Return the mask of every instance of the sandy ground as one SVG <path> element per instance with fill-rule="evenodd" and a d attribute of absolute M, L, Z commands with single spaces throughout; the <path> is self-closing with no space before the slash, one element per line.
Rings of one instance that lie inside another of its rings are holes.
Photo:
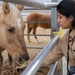
<path fill-rule="evenodd" d="M 30 38 L 32 42 L 33 43 L 29 43 L 27 39 L 27 36 L 25 36 L 25 38 L 26 46 L 35 47 L 42 47 L 42 48 L 50 41 L 50 37 L 48 36 L 37 36 L 40 42 L 40 44 L 38 44 L 33 36 L 30 37 Z M 22 70 L 21 73 L 15 74 L 13 74 L 12 70 L 13 71 L 12 65 L 11 67 L 8 63 L 8 60 L 7 51 L 3 51 L 3 54 L 2 52 L 4 59 L 3 65 L 2 74 L 1 75 L 18 75 L 22 73 Z M 39 49 L 27 48 L 30 58 L 29 62 L 27 63 L 30 64 L 31 63 L 33 59 L 37 56 L 42 49 Z M 47 67 L 41 67 L 36 74 L 37 75 L 47 75 L 49 68 Z M 39 27 L 38 26 L 37 33 L 38 34 L 50 34 L 50 29 L 43 29 Z M 27 28 L 25 28 L 25 35 L 27 32 Z M 28 65 L 27 64 L 27 66 L 28 66 Z"/>

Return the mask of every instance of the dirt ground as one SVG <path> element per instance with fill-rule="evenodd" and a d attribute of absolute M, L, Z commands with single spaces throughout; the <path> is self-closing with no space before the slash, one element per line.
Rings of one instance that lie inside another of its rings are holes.
<path fill-rule="evenodd" d="M 30 38 L 32 42 L 33 43 L 29 43 L 27 39 L 27 36 L 25 36 L 25 38 L 26 46 L 35 47 L 42 47 L 42 48 L 50 41 L 50 37 L 48 36 L 37 36 L 40 42 L 39 44 L 38 44 L 33 36 L 30 37 Z M 19 72 L 21 73 L 14 74 L 13 71 L 13 67 L 8 64 L 8 60 L 7 51 L 5 51 L 7 50 L 3 51 L 2 56 L 3 54 L 4 59 L 2 71 L 2 74 L 0 75 L 18 75 L 22 73 L 24 71 Z M 38 54 L 42 49 L 39 49 L 27 48 L 30 58 L 30 61 L 29 59 L 28 64 L 31 62 L 32 62 L 32 61 Z M 37 75 L 47 75 L 49 68 L 47 67 L 41 67 L 36 74 Z M 50 34 L 50 29 L 43 29 L 39 27 L 38 26 L 37 33 L 38 34 Z M 27 28 L 25 28 L 25 35 L 27 32 Z M 27 64 L 26 66 L 28 66 Z"/>

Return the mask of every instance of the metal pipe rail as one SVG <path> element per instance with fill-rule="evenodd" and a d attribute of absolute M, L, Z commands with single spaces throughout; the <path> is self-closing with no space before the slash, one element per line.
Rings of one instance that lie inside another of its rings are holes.
<path fill-rule="evenodd" d="M 29 36 L 27 35 L 31 36 L 35 36 L 33 35 L 40 36 L 52 36 L 48 34 L 24 34 L 24 36 Z"/>
<path fill-rule="evenodd" d="M 46 3 L 48 2 L 43 2 L 39 0 L 2 0 L 0 1 L 10 2 L 18 4 L 21 4 L 26 6 L 35 7 L 41 9 L 51 9 L 52 7 L 56 7 L 58 4 L 58 2 L 52 2 L 48 3 L 50 2 Z"/>
<path fill-rule="evenodd" d="M 43 47 L 36 47 L 38 46 L 34 47 L 36 46 L 33 47 L 27 46 L 27 48 L 32 49 L 43 49 Z"/>
<path fill-rule="evenodd" d="M 59 38 L 58 34 L 56 37 L 52 38 L 50 42 L 46 45 L 38 55 L 31 63 L 29 66 L 28 64 L 28 66 L 21 75 L 35 75 L 35 74 L 41 65 L 44 59 L 47 55 L 54 47 L 57 43 L 57 41 Z M 37 67 L 37 65 L 38 65 L 38 66 Z"/>
<path fill-rule="evenodd" d="M 52 23 L 49 21 L 25 21 L 24 19 L 24 23 Z"/>
<path fill-rule="evenodd" d="M 24 8 L 24 10 L 42 10 L 37 8 L 36 8 L 32 7 L 34 8 Z M 49 9 L 41 9 L 44 10 L 51 10 Z"/>

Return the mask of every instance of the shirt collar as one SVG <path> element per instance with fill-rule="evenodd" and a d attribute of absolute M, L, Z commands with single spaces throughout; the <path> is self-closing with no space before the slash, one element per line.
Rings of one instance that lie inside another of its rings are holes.
<path fill-rule="evenodd" d="M 69 31 L 70 32 L 69 37 L 69 39 L 70 41 L 75 39 L 75 30 L 74 28 L 71 32 Z"/>
<path fill-rule="evenodd" d="M 70 37 L 74 38 L 75 36 L 75 29 L 73 29 L 70 33 Z"/>

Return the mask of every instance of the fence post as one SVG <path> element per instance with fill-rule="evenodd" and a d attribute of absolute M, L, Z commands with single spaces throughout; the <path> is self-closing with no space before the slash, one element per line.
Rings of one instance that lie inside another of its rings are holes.
<path fill-rule="evenodd" d="M 57 14 L 56 7 L 52 7 L 54 8 L 51 8 L 51 31 L 58 31 L 59 30 L 59 26 L 57 22 Z M 58 0 L 51 0 L 51 2 L 58 2 Z M 51 38 L 54 36 L 51 32 Z"/>

